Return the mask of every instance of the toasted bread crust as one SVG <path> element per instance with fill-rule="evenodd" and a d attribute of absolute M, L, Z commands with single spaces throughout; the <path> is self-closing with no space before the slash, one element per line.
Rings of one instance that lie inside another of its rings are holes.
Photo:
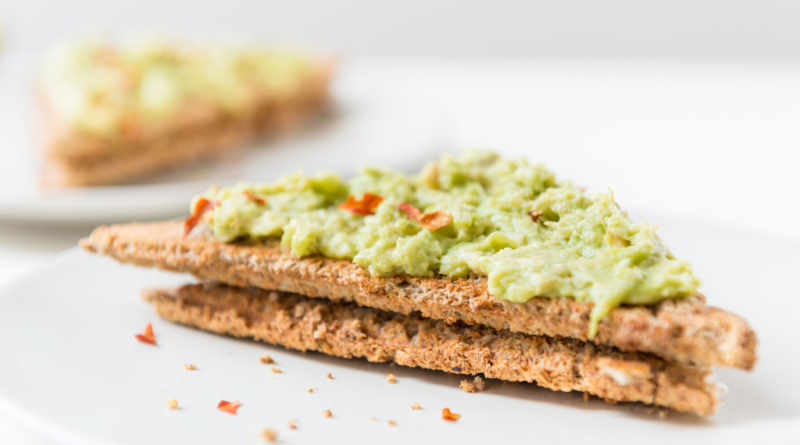
<path fill-rule="evenodd" d="M 445 278 L 395 277 L 371 277 L 359 266 L 350 262 L 316 257 L 296 258 L 281 248 L 277 240 L 222 243 L 200 230 L 183 239 L 181 222 L 138 223 L 100 227 L 80 243 L 84 249 L 110 256 L 122 262 L 193 274 L 203 280 L 296 293 L 308 296 L 355 302 L 360 305 L 403 314 L 419 311 L 424 317 L 454 322 L 458 320 L 526 334 L 573 338 L 588 342 L 589 316 L 592 306 L 569 299 L 535 298 L 523 304 L 500 300 L 487 293 L 485 278 L 450 280 Z M 710 366 L 720 365 L 751 369 L 756 360 L 756 336 L 743 319 L 720 309 L 707 306 L 701 296 L 678 300 L 666 300 L 652 307 L 618 307 L 601 322 L 593 343 L 610 345 L 625 351 L 648 352 L 673 362 Z"/>
<path fill-rule="evenodd" d="M 253 288 L 236 288 L 218 284 L 187 285 L 176 290 L 149 290 L 143 296 L 162 318 L 217 333 L 251 338 L 297 350 L 312 350 L 347 358 L 362 357 L 375 362 L 395 361 L 399 364 L 462 374 L 483 374 L 487 377 L 520 382 L 531 382 L 556 391 L 581 391 L 615 402 L 640 402 L 703 415 L 713 415 L 719 402 L 717 385 L 712 382 L 713 372 L 708 368 L 669 363 L 647 354 L 623 353 L 612 348 L 570 339 L 526 335 L 458 322 L 451 324 L 414 315 L 402 315 L 345 303 Z"/>
<path fill-rule="evenodd" d="M 278 133 L 292 128 L 322 107 L 328 100 L 331 65 L 325 63 L 309 74 L 299 94 L 279 100 L 267 95 L 258 98 L 251 112 L 241 115 L 232 116 L 199 104 L 191 104 L 173 116 L 134 134 L 121 134 L 112 138 L 88 135 L 74 131 L 53 117 L 45 100 L 41 101 L 46 150 L 46 161 L 42 181 L 45 185 L 82 186 L 120 183 L 164 169 L 192 162 L 198 159 L 236 148 L 259 136 Z"/>

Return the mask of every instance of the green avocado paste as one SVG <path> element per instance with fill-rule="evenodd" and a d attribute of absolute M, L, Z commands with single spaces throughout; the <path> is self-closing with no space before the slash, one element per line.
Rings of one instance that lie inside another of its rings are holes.
<path fill-rule="evenodd" d="M 194 199 L 193 209 L 201 198 L 216 205 L 205 217 L 216 239 L 227 242 L 242 237 L 260 238 L 280 237 L 282 245 L 299 257 L 319 255 L 329 258 L 351 260 L 378 276 L 403 275 L 459 278 L 474 275 L 487 277 L 489 292 L 496 298 L 521 303 L 535 297 L 570 298 L 592 304 L 590 337 L 595 335 L 598 322 L 620 304 L 643 305 L 694 295 L 700 283 L 687 261 L 675 258 L 649 222 L 632 223 L 609 194 L 588 194 L 569 182 L 557 183 L 552 172 L 522 160 L 507 160 L 491 152 L 466 151 L 455 157 L 447 153 L 412 177 L 390 170 L 367 167 L 347 182 L 331 172 L 307 176 L 295 172 L 269 184 L 240 184 L 219 189 L 214 188 Z M 400 208 L 402 203 L 410 204 L 423 213 L 444 212 L 451 217 L 444 226 L 430 231 Z M 383 198 L 377 207 L 358 213 L 342 205 L 348 198 L 366 201 L 367 193 Z"/>
<path fill-rule="evenodd" d="M 296 53 L 245 45 L 213 45 L 201 49 L 172 44 L 157 38 L 140 38 L 118 45 L 101 38 L 84 38 L 62 45 L 44 64 L 41 77 L 41 89 L 52 111 L 69 126 L 84 133 L 100 136 L 117 135 L 133 122 L 155 125 L 188 106 L 194 110 L 208 107 L 227 115 L 241 115 L 255 106 L 252 99 L 266 93 L 277 98 L 290 96 L 303 86 L 303 77 L 315 67 L 308 58 Z"/>

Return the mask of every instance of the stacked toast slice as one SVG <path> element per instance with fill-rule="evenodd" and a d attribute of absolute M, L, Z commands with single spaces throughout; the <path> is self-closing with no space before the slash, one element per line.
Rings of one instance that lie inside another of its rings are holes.
<path fill-rule="evenodd" d="M 237 47 L 196 48 L 156 41 L 117 46 L 104 41 L 86 40 L 64 47 L 45 64 L 38 88 L 45 153 L 42 183 L 49 186 L 90 186 L 123 183 L 229 151 L 262 136 L 273 135 L 297 126 L 322 110 L 327 102 L 332 64 L 301 55 L 261 48 Z"/>
<path fill-rule="evenodd" d="M 619 306 L 600 321 L 596 335 L 589 336 L 591 304 L 566 298 L 534 298 L 522 304 L 501 300 L 489 295 L 485 277 L 475 276 L 459 279 L 445 277 L 373 276 L 351 261 L 311 256 L 299 258 L 280 246 L 278 239 L 219 241 L 207 230 L 198 228 L 186 237 L 180 221 L 101 226 L 80 243 L 84 249 L 112 257 L 120 262 L 193 274 L 205 283 L 174 289 L 146 290 L 143 297 L 165 319 L 217 333 L 250 338 L 299 350 L 312 350 L 343 357 L 355 357 L 464 374 L 483 374 L 490 378 L 529 382 L 558 391 L 580 391 L 614 402 L 640 402 L 705 416 L 714 414 L 721 400 L 712 365 L 751 369 L 756 361 L 756 334 L 741 317 L 707 305 L 702 295 L 680 299 L 667 299 L 648 306 Z"/>

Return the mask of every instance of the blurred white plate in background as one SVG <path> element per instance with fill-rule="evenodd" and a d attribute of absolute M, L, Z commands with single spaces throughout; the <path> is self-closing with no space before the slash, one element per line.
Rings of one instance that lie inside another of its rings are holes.
<path fill-rule="evenodd" d="M 646 414 L 641 404 L 610 405 L 598 400 L 584 401 L 580 393 L 557 393 L 530 385 L 489 380 L 487 391 L 469 395 L 458 388 L 461 375 L 330 357 L 316 353 L 300 353 L 256 342 L 214 335 L 161 321 L 138 296 L 143 288 L 179 285 L 192 281 L 191 277 L 123 265 L 73 249 L 45 267 L 0 290 L 0 411 L 36 432 L 64 444 L 208 444 L 259 443 L 262 428 L 278 430 L 282 443 L 389 443 L 508 444 L 515 443 L 670 444 L 773 444 L 796 443 L 800 419 L 800 387 L 794 384 L 798 367 L 796 320 L 800 307 L 794 276 L 800 265 L 796 244 L 739 230 L 662 217 L 654 217 L 675 252 L 692 259 L 711 303 L 745 316 L 759 334 L 759 361 L 753 373 L 720 368 L 718 377 L 731 388 L 717 416 L 707 419 L 675 414 L 665 419 Z M 159 347 L 141 344 L 132 337 L 152 320 Z M 237 417 L 218 411 L 215 406 L 221 399 L 242 401 Z M 440 411 L 446 407 L 463 416 L 457 423 L 443 422 Z M 166 399 L 176 399 L 182 409 L 173 411 L 165 408 Z M 265 352 L 275 359 L 275 365 L 262 365 L 258 360 Z M 397 375 L 397 384 L 386 384 L 387 370 Z M 298 419 L 296 431 L 286 428 L 290 419 Z M 197 371 L 184 371 L 182 364 L 196 364 Z M 332 418 L 322 417 L 326 408 L 334 414 Z M 272 366 L 282 370 L 281 374 L 270 373 Z M 409 409 L 417 401 L 423 410 Z"/>
<path fill-rule="evenodd" d="M 6 54 L 0 60 L 0 220 L 17 220 L 47 223 L 77 223 L 94 224 L 173 217 L 188 213 L 189 199 L 214 183 L 222 185 L 241 180 L 270 181 L 283 174 L 299 170 L 311 173 L 322 170 L 334 171 L 346 176 L 353 174 L 358 166 L 365 164 L 388 166 L 405 171 L 415 171 L 426 161 L 436 158 L 443 146 L 441 115 L 429 104 L 422 108 L 413 97 L 399 97 L 379 77 L 359 75 L 343 63 L 334 84 L 335 107 L 327 116 L 295 133 L 264 141 L 248 149 L 242 149 L 214 159 L 154 176 L 138 184 L 120 186 L 49 189 L 39 187 L 40 152 L 34 132 L 36 116 L 33 101 L 34 75 L 41 56 Z"/>

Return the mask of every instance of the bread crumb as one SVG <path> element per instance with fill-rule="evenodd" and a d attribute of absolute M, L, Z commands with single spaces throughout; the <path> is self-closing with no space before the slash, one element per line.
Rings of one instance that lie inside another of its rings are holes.
<path fill-rule="evenodd" d="M 480 376 L 476 376 L 472 382 L 468 380 L 464 380 L 460 382 L 460 387 L 463 391 L 472 393 L 481 391 L 485 389 L 485 385 Z"/>
<path fill-rule="evenodd" d="M 310 387 L 305 390 L 309 393 L 313 393 L 315 389 L 316 388 Z"/>
<path fill-rule="evenodd" d="M 283 372 L 281 370 L 276 368 L 272 368 L 271 371 L 273 373 L 279 373 Z"/>
<path fill-rule="evenodd" d="M 324 417 L 332 417 L 332 414 L 330 410 L 324 410 L 322 413 Z"/>
<path fill-rule="evenodd" d="M 388 425 L 392 426 L 396 426 L 397 424 L 398 423 L 394 420 L 389 420 L 387 421 Z"/>
<path fill-rule="evenodd" d="M 379 420 L 375 417 L 371 417 L 370 420 L 375 421 Z"/>
<path fill-rule="evenodd" d="M 298 421 L 295 419 L 293 419 L 288 422 L 288 428 L 293 429 L 297 429 L 297 426 L 294 424 Z"/>
<path fill-rule="evenodd" d="M 396 381 L 395 375 L 391 373 L 388 373 L 387 380 L 388 383 L 395 383 Z"/>
<path fill-rule="evenodd" d="M 265 440 L 269 442 L 273 442 L 277 440 L 278 434 L 277 432 L 271 429 L 264 429 L 261 435 Z"/>
<path fill-rule="evenodd" d="M 420 410 L 422 409 L 419 403 L 417 402 L 415 402 L 415 403 L 411 405 L 411 409 L 414 410 Z"/>
<path fill-rule="evenodd" d="M 451 421 L 455 421 L 459 419 L 460 418 L 460 414 L 453 413 L 448 409 L 450 408 L 444 408 L 442 412 L 442 418 L 445 420 Z"/>
<path fill-rule="evenodd" d="M 327 378 L 332 380 L 335 378 L 333 378 L 331 373 L 328 373 L 327 376 Z"/>
<path fill-rule="evenodd" d="M 186 370 L 196 370 L 197 368 L 196 366 L 191 364 L 187 365 L 188 364 L 183 364 L 183 368 Z"/>
<path fill-rule="evenodd" d="M 274 360 L 268 355 L 264 355 L 259 359 L 260 363 L 265 364 L 273 364 L 274 362 Z"/>
<path fill-rule="evenodd" d="M 178 408 L 178 404 L 177 400 L 173 399 L 166 400 L 166 405 L 169 409 L 173 409 L 173 410 Z"/>

